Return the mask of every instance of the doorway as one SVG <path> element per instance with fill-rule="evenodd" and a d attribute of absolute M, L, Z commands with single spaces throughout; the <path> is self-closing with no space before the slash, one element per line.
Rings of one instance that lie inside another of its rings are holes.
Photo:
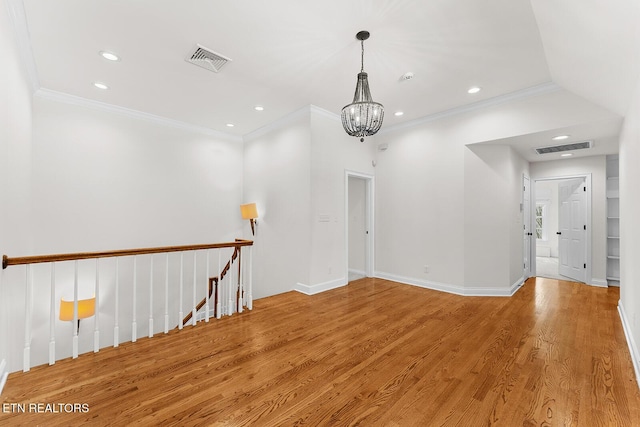
<path fill-rule="evenodd" d="M 346 277 L 348 282 L 362 278 L 373 277 L 373 176 L 347 171 L 345 187 L 346 198 L 345 207 L 346 211 L 345 218 L 346 263 L 347 267 Z"/>
<path fill-rule="evenodd" d="M 535 276 L 587 283 L 591 275 L 591 214 L 591 175 L 579 176 L 559 177 L 536 179 L 534 189 L 534 201 L 531 215 L 535 255 Z"/>

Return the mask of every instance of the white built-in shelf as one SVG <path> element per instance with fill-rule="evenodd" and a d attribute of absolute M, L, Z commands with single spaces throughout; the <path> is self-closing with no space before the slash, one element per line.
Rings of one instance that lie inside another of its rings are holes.
<path fill-rule="evenodd" d="M 621 218 L 618 216 L 610 216 L 606 218 L 609 219 L 613 219 L 611 220 L 615 219 L 618 220 Z"/>
<path fill-rule="evenodd" d="M 614 256 L 610 255 L 606 257 L 609 259 L 619 260 L 621 258 L 618 256 Z"/>
<path fill-rule="evenodd" d="M 619 277 L 607 276 L 606 280 L 607 278 L 607 280 L 620 281 L 620 278 Z"/>
<path fill-rule="evenodd" d="M 619 180 L 619 177 L 607 177 L 608 180 Z"/>
<path fill-rule="evenodd" d="M 618 236 L 609 236 L 606 238 L 611 239 L 620 239 L 620 237 Z"/>

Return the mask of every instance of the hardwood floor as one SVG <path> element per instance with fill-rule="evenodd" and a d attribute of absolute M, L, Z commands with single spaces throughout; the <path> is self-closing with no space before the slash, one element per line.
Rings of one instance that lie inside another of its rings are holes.
<path fill-rule="evenodd" d="M 164 335 L 109 349 L 9 376 L 1 400 L 0 425 L 96 425 L 345 426 L 350 425 L 373 426 L 554 426 L 640 426 L 640 395 L 617 310 L 619 288 L 604 289 L 549 279 L 531 279 L 512 297 L 462 297 L 377 279 L 363 279 L 341 288 L 310 297 L 293 292 L 255 301 L 253 311 Z M 29 403 L 53 404 L 60 413 L 29 413 Z M 87 404 L 74 414 L 57 404 Z M 23 414 L 15 404 L 24 405 Z"/>

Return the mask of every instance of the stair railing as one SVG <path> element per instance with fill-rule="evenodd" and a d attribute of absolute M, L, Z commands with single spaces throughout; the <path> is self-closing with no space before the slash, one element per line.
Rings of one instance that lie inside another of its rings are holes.
<path fill-rule="evenodd" d="M 198 319 L 208 322 L 210 317 L 210 298 L 215 287 L 214 313 L 217 318 L 242 311 L 242 306 L 252 310 L 252 241 L 237 239 L 234 242 L 62 254 L 18 257 L 2 256 L 2 268 L 25 265 L 24 273 L 2 275 L 9 285 L 24 289 L 23 307 L 17 301 L 11 300 L 11 310 L 23 311 L 24 339 L 22 369 L 26 373 L 31 367 L 47 362 L 46 351 L 48 338 L 48 364 L 67 357 L 77 358 L 80 353 L 91 351 L 91 340 L 85 334 L 80 340 L 80 286 L 93 293 L 95 311 L 92 315 L 94 325 L 93 352 L 110 345 L 101 340 L 101 322 L 113 325 L 113 346 L 117 347 L 122 342 L 136 342 L 139 329 L 144 331 L 144 326 L 137 323 L 147 323 L 149 339 L 159 332 L 169 333 L 172 324 L 182 330 L 185 323 L 184 308 L 190 310 L 191 325 L 195 326 Z M 61 334 L 56 342 L 56 329 L 61 327 L 60 310 L 57 303 L 65 286 L 68 292 L 72 285 L 73 305 L 71 348 L 61 344 L 70 339 Z M 215 264 L 216 250 L 219 277 L 210 277 L 211 263 Z M 221 271 L 223 254 L 233 247 L 230 260 Z M 248 250 L 248 262 L 240 266 L 241 252 L 245 246 Z M 156 317 L 164 317 L 164 328 L 153 324 Z M 224 292 L 220 292 L 220 285 L 225 277 L 229 275 Z M 148 320 L 139 320 L 138 313 L 148 311 Z M 235 279 L 231 267 L 236 258 L 238 267 Z M 49 310 L 48 335 L 43 313 Z M 222 293 L 228 300 L 225 308 L 219 303 Z M 121 339 L 121 325 L 130 339 Z M 193 253 L 192 262 L 185 260 L 185 254 Z M 149 305 L 139 303 L 138 298 L 146 298 Z M 204 295 L 201 305 L 196 303 L 199 295 Z M 184 301 L 191 293 L 192 305 Z M 19 347 L 19 343 L 8 342 L 10 347 Z M 206 310 L 197 317 L 197 313 L 203 306 Z M 103 335 L 111 334 L 111 329 L 107 327 Z M 191 278 L 191 288 L 184 282 Z M 114 257 L 115 262 L 105 260 Z M 163 306 L 156 303 L 162 299 Z M 94 258 L 96 263 L 87 263 Z"/>

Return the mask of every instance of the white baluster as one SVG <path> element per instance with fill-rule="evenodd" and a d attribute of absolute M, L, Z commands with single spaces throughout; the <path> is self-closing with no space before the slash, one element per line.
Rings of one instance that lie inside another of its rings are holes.
<path fill-rule="evenodd" d="M 27 263 L 26 269 L 25 304 L 25 334 L 23 358 L 23 372 L 28 372 L 30 369 L 30 353 L 31 331 L 31 307 L 32 293 L 31 266 Z"/>
<path fill-rule="evenodd" d="M 165 279 L 165 304 L 164 327 L 164 333 L 167 334 L 169 327 L 169 315 L 168 306 L 169 294 L 168 290 L 169 272 L 169 253 L 166 253 Z"/>
<path fill-rule="evenodd" d="M 132 328 L 132 338 L 131 342 L 137 342 L 137 309 L 136 311 L 137 300 L 136 296 L 137 290 L 137 256 L 134 256 L 133 265 L 133 294 L 132 299 L 133 305 Z"/>
<path fill-rule="evenodd" d="M 153 271 L 154 261 L 153 254 L 151 254 L 150 267 L 150 272 L 149 295 L 149 338 L 153 338 L 153 328 L 154 324 L 153 313 Z"/>
<path fill-rule="evenodd" d="M 228 308 L 227 306 L 228 315 L 232 315 L 234 311 L 233 294 L 233 252 L 229 262 L 230 269 L 229 267 L 229 270 L 228 293 Z"/>
<path fill-rule="evenodd" d="M 95 290 L 94 289 L 95 297 L 95 301 L 94 328 L 94 352 L 99 352 L 100 344 L 99 335 L 99 297 L 100 293 L 99 288 L 99 258 L 96 258 L 96 264 L 95 271 L 96 269 Z"/>
<path fill-rule="evenodd" d="M 74 268 L 74 297 L 73 320 L 73 325 L 72 354 L 72 358 L 78 358 L 78 334 L 79 330 L 78 313 L 78 260 L 76 260 Z"/>
<path fill-rule="evenodd" d="M 247 306 L 249 310 L 252 310 L 252 290 L 253 286 L 252 281 L 252 270 L 253 272 L 252 262 L 253 254 L 252 256 L 253 250 L 253 246 L 249 246 L 249 276 L 248 287 L 247 302 Z"/>
<path fill-rule="evenodd" d="M 178 326 L 179 330 L 183 329 L 183 292 L 183 272 L 184 256 L 184 252 L 181 252 L 180 257 L 180 274 L 179 297 L 179 322 Z"/>
<path fill-rule="evenodd" d="M 49 354 L 49 365 L 55 364 L 55 263 L 51 262 L 51 270 L 50 274 L 51 282 L 50 307 L 50 331 Z"/>
<path fill-rule="evenodd" d="M 192 283 L 193 291 L 193 296 L 192 300 L 193 304 L 192 315 L 192 326 L 196 326 L 196 312 L 197 314 L 196 307 L 196 283 L 197 285 L 196 275 L 197 252 L 198 251 L 194 251 L 193 262 L 193 285 Z"/>
<path fill-rule="evenodd" d="M 238 264 L 238 301 L 237 305 L 238 313 L 243 313 L 243 301 L 244 297 L 243 292 L 243 275 L 241 259 L 241 248 L 242 247 L 238 246 L 238 256 L 237 260 Z"/>
<path fill-rule="evenodd" d="M 119 325 L 118 321 L 119 315 L 119 258 L 116 258 L 115 279 L 115 299 L 114 322 L 114 347 L 119 347 Z"/>
<path fill-rule="evenodd" d="M 216 316 L 219 320 L 221 317 L 221 292 L 222 282 L 220 278 L 221 268 L 221 253 L 222 249 L 218 247 L 218 270 L 217 268 L 218 276 L 218 282 L 217 282 L 215 291 L 216 293 L 216 299 L 217 303 L 216 308 Z"/>
<path fill-rule="evenodd" d="M 206 280 L 204 281 L 205 285 L 205 322 L 209 322 L 209 292 L 210 270 L 209 263 L 210 251 L 208 250 L 205 251 L 206 259 Z"/>

